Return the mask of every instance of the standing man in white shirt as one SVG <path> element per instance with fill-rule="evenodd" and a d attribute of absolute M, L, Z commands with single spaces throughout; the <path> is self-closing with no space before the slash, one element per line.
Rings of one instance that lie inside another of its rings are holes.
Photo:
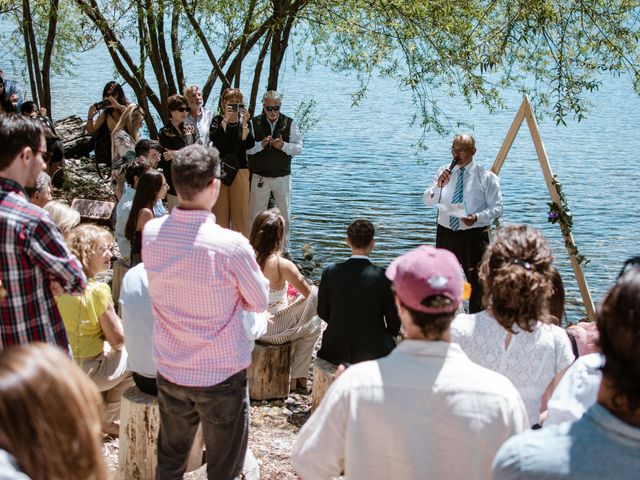
<path fill-rule="evenodd" d="M 251 171 L 251 184 L 249 214 L 250 226 L 257 215 L 268 208 L 270 196 L 273 194 L 275 205 L 280 211 L 285 221 L 285 235 L 283 247 L 283 256 L 290 256 L 291 159 L 302 152 L 303 145 L 301 133 L 295 121 L 280 112 L 281 104 L 281 95 L 276 91 L 267 91 L 263 97 L 263 114 L 252 119 L 251 124 L 255 141 L 255 146 L 247 151 L 249 155 L 249 167 Z"/>
<path fill-rule="evenodd" d="M 348 368 L 332 384 L 317 410 L 303 427 L 294 445 L 292 463 L 300 477 L 309 480 L 329 479 L 343 472 L 345 479 L 396 480 L 427 478 L 442 479 L 487 480 L 491 479 L 491 463 L 500 446 L 511 436 L 521 432 L 529 425 L 523 402 L 515 387 L 503 376 L 471 362 L 459 345 L 450 342 L 449 327 L 463 296 L 463 281 L 459 263 L 451 252 L 429 246 L 422 246 L 392 261 L 386 273 L 395 292 L 395 301 L 406 337 L 388 356 L 377 360 L 362 362 Z"/>
<path fill-rule="evenodd" d="M 424 191 L 424 203 L 428 206 L 440 204 L 464 204 L 466 215 L 461 218 L 439 213 L 436 237 L 436 246 L 452 251 L 457 257 L 472 288 L 469 304 L 469 313 L 475 313 L 483 310 L 482 301 L 482 287 L 478 277 L 478 267 L 485 249 L 489 242 L 489 232 L 491 223 L 503 214 L 503 206 L 498 177 L 492 172 L 477 164 L 473 159 L 476 152 L 474 137 L 467 134 L 459 134 L 454 138 L 451 152 L 453 160 L 450 165 L 441 166 L 434 178 L 431 186 Z"/>
<path fill-rule="evenodd" d="M 199 87 L 195 85 L 191 85 L 186 88 L 184 92 L 190 111 L 185 120 L 185 125 L 193 125 L 198 129 L 199 135 L 197 143 L 202 145 L 209 146 L 210 142 L 209 135 L 210 127 L 215 114 L 214 112 L 205 108 L 202 93 Z"/>

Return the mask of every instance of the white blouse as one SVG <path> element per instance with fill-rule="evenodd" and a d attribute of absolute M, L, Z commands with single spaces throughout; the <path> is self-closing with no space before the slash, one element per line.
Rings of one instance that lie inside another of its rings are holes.
<path fill-rule="evenodd" d="M 574 360 L 570 342 L 565 331 L 559 327 L 538 322 L 532 332 L 527 332 L 514 325 L 514 334 L 507 348 L 504 343 L 508 333 L 486 310 L 475 314 L 462 314 L 457 316 L 452 323 L 451 328 L 452 341 L 458 343 L 473 362 L 504 375 L 511 381 L 522 396 L 531 424 L 538 423 L 542 395 L 557 373 L 568 367 Z"/>

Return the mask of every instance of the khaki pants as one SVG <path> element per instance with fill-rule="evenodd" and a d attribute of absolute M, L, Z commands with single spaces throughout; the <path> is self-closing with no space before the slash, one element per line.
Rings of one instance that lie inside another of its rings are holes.
<path fill-rule="evenodd" d="M 239 169 L 231 186 L 226 186 L 221 183 L 219 197 L 212 210 L 216 218 L 216 223 L 225 228 L 230 228 L 238 232 L 242 233 L 245 237 L 249 237 L 249 226 L 248 222 L 249 204 L 249 169 Z"/>
<path fill-rule="evenodd" d="M 127 361 L 127 354 L 125 349 L 122 350 L 105 352 L 94 357 L 84 358 L 75 360 L 82 369 L 94 382 L 101 393 L 105 404 L 105 410 L 103 416 L 103 423 L 110 423 L 119 419 L 120 415 L 120 405 L 123 392 L 129 387 L 134 385 L 131 373 L 126 371 Z"/>

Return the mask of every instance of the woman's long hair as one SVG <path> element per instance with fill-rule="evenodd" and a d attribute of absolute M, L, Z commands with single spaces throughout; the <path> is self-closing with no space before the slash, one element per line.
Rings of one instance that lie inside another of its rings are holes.
<path fill-rule="evenodd" d="M 112 142 L 118 130 L 122 130 L 124 131 L 133 138 L 134 142 L 137 142 L 139 138 L 139 130 L 133 127 L 145 116 L 144 112 L 141 107 L 135 104 L 128 104 L 126 107 L 119 120 L 113 130 L 112 135 Z"/>
<path fill-rule="evenodd" d="M 128 101 L 125 95 L 124 91 L 122 87 L 118 82 L 114 81 L 109 81 L 103 89 L 102 99 L 106 98 L 107 92 L 113 88 L 114 96 L 118 103 L 124 106 L 128 105 Z"/>
<path fill-rule="evenodd" d="M 255 219 L 253 223 L 249 238 L 250 243 L 256 252 L 256 259 L 259 266 L 263 269 L 269 257 L 280 250 L 282 246 L 284 233 L 284 219 L 277 208 L 262 211 Z"/>
<path fill-rule="evenodd" d="M 512 326 L 516 325 L 526 331 L 532 331 L 538 321 L 553 323 L 549 311 L 549 300 L 553 290 L 551 269 L 553 258 L 546 240 L 537 229 L 523 225 L 507 225 L 498 230 L 494 241 L 485 251 L 479 270 L 479 276 L 483 286 L 483 304 L 490 310 L 497 321 L 507 330 L 515 334 Z"/>
<path fill-rule="evenodd" d="M 105 480 L 107 476 L 102 453 L 100 436 L 102 398 L 93 382 L 58 348 L 42 343 L 34 343 L 24 346 L 11 346 L 0 352 L 0 447 L 15 457 L 20 469 L 32 480 L 54 479 L 59 480 Z"/>
<path fill-rule="evenodd" d="M 156 170 L 150 170 L 142 174 L 138 182 L 135 195 L 133 201 L 131 211 L 125 229 L 125 236 L 129 241 L 133 242 L 137 226 L 138 215 L 143 208 L 148 208 L 152 210 L 156 202 L 159 193 L 162 188 L 164 178 L 162 174 Z"/>

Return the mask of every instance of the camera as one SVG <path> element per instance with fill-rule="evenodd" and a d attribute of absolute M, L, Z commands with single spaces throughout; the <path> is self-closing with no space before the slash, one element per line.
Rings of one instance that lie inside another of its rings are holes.
<path fill-rule="evenodd" d="M 103 100 L 98 102 L 93 105 L 97 110 L 100 110 L 105 109 L 111 106 L 111 102 L 107 99 L 103 99 Z"/>
<path fill-rule="evenodd" d="M 245 109 L 245 105 L 243 104 L 231 104 L 228 106 L 230 106 L 232 111 L 237 112 Z"/>

